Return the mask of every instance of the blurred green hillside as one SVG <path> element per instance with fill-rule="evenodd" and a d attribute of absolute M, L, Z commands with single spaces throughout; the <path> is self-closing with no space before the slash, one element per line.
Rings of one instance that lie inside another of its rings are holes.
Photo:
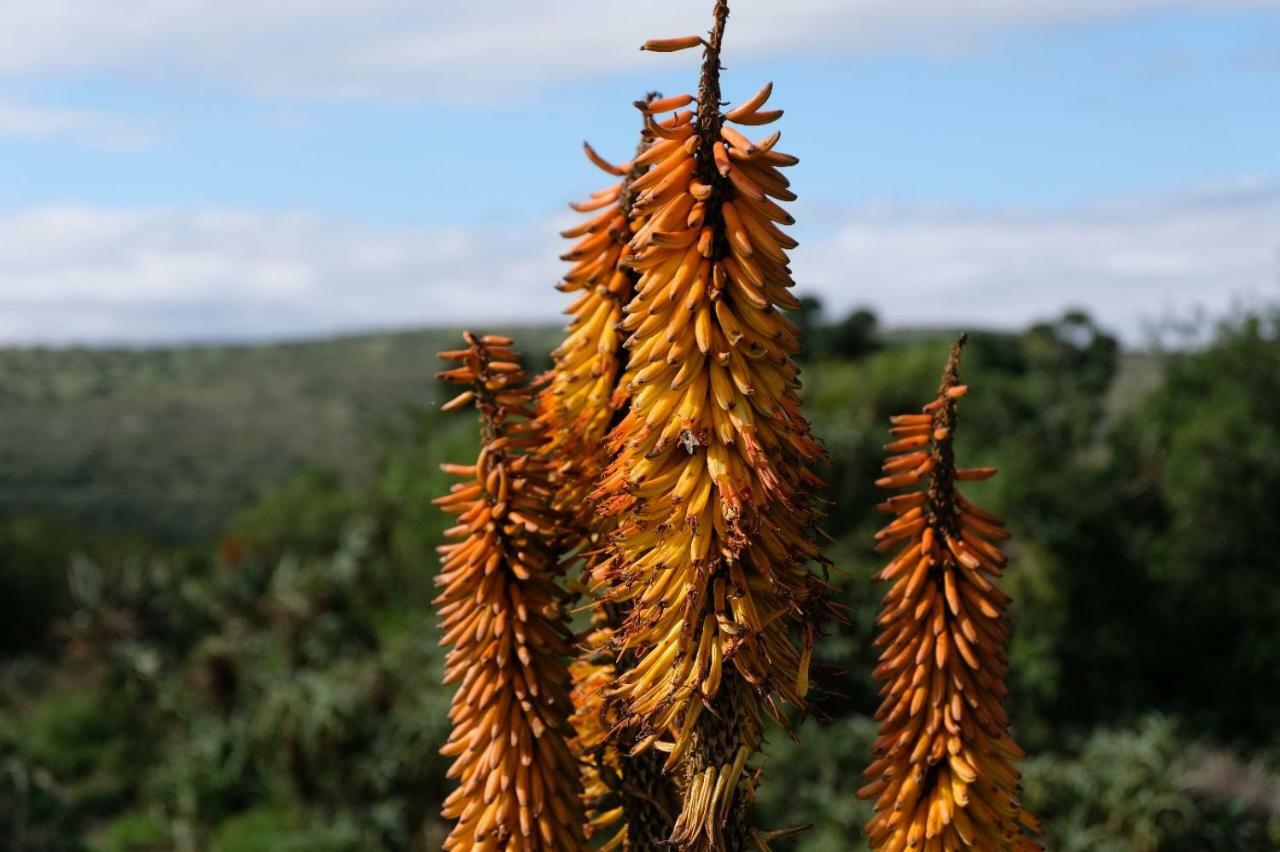
<path fill-rule="evenodd" d="M 441 517 L 428 501 L 445 488 L 438 462 L 466 458 L 476 446 L 470 414 L 440 415 L 433 352 L 454 344 L 455 332 L 420 332 L 273 346 L 123 351 L 0 351 L 0 847 L 103 852 L 438 849 L 445 830 L 435 814 L 448 789 L 441 757 L 448 695 L 438 684 L 442 658 L 429 608 Z M 1015 599 L 1010 703 L 1018 737 L 1028 751 L 1025 799 L 1044 818 L 1050 850 L 1266 850 L 1280 847 L 1280 481 L 1280 312 L 1238 317 L 1213 331 L 1208 347 L 1130 354 L 1081 314 L 1011 334 L 973 333 L 962 374 L 973 389 L 961 408 L 960 449 L 967 463 L 999 465 L 1002 475 L 973 488 L 972 497 L 1007 517 L 1014 533 L 1005 585 Z M 808 412 L 829 450 L 826 526 L 850 623 L 835 628 L 818 649 L 829 693 L 794 741 L 773 732 L 757 816 L 772 826 L 814 823 L 785 849 L 836 852 L 858 849 L 867 807 L 853 798 L 874 732 L 873 667 L 875 480 L 888 414 L 916 408 L 932 396 L 952 333 L 881 333 L 865 311 L 830 324 L 813 305 L 797 317 L 809 346 L 803 366 Z M 539 367 L 557 332 L 524 328 L 515 335 Z"/>
<path fill-rule="evenodd" d="M 177 543 L 214 538 L 246 503 L 255 500 L 306 464 L 322 466 L 357 484 L 369 481 L 382 432 L 402 426 L 414 410 L 436 403 L 435 353 L 456 341 L 456 331 L 429 330 L 336 338 L 330 340 L 251 346 L 199 346 L 159 349 L 0 349 L 0 515 L 24 511 L 49 512 L 103 529 L 123 527 Z M 529 342 L 531 352 L 546 353 L 555 342 L 554 328 L 508 330 Z"/>

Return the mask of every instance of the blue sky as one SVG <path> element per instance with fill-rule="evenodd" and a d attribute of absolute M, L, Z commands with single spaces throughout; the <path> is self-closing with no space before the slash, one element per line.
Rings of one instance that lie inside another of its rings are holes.
<path fill-rule="evenodd" d="M 695 54 L 643 55 L 634 49 L 646 37 L 704 30 L 706 4 L 653 0 L 644 17 L 619 2 L 473 3 L 461 10 L 395 0 L 280 0 L 266 16 L 245 0 L 139 0 L 138 17 L 127 21 L 101 0 L 61 0 L 40 6 L 0 1 L 0 149 L 0 342 L 93 343 L 273 338 L 406 325 L 554 317 L 564 301 L 554 290 L 566 202 L 608 182 L 579 154 L 582 138 L 622 160 L 639 124 L 629 102 L 648 90 L 686 92 L 696 79 Z M 735 2 L 726 45 L 726 96 L 739 101 L 771 79 L 786 151 L 798 154 L 794 266 L 802 290 L 821 296 L 834 313 L 868 303 L 891 324 L 962 322 L 1013 326 L 1079 304 L 1134 341 L 1151 321 L 1200 306 L 1214 312 L 1276 294 L 1280 266 L 1280 11 L 1266 2 L 1125 0 L 988 0 L 965 7 L 936 0 L 797 0 L 784 17 L 771 2 Z"/>

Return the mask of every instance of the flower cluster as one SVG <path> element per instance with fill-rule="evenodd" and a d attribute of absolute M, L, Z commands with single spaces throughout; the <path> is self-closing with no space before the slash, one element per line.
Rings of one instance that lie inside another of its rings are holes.
<path fill-rule="evenodd" d="M 585 146 L 589 160 L 617 180 L 573 207 L 587 218 L 562 234 L 573 241 L 559 290 L 573 295 L 568 328 L 546 378 L 530 384 L 508 337 L 466 335 L 467 348 L 441 354 L 460 363 L 440 378 L 467 387 L 446 409 L 473 405 L 480 411 L 484 443 L 475 464 L 444 466 L 463 480 L 436 502 L 459 520 L 447 533 L 437 601 L 449 654 L 445 682 L 456 685 L 447 753 L 459 784 L 443 810 L 455 823 L 446 850 L 680 850 L 684 852 L 744 852 L 792 832 L 752 829 L 747 812 L 761 774 L 753 765 L 769 719 L 787 727 L 808 710 L 813 649 L 826 623 L 837 617 L 816 532 L 821 449 L 801 411 L 797 330 L 785 313 L 801 307 L 792 290 L 788 168 L 798 160 L 777 150 L 779 131 L 753 141 L 746 133 L 779 120 L 782 110 L 768 108 L 772 85 L 730 109 L 721 101 L 720 57 L 729 4 L 716 0 L 710 35 L 650 40 L 647 51 L 704 50 L 697 92 L 637 101 L 644 122 L 635 156 L 618 165 Z M 876 850 L 1034 849 L 1035 820 L 1019 805 L 1018 750 L 1004 708 L 1008 600 L 993 581 L 1003 570 L 1003 523 L 961 496 L 956 483 L 992 475 L 993 469 L 956 469 L 952 444 L 960 396 L 957 345 L 935 402 L 894 420 L 882 487 L 911 489 L 879 507 L 896 517 L 877 537 L 879 551 L 899 550 L 879 577 L 891 582 L 880 618 L 881 731 L 862 795 L 877 802 L 866 835 Z M 590 595 L 591 625 L 575 637 L 568 623 L 575 595 Z"/>
<path fill-rule="evenodd" d="M 958 483 L 989 478 L 997 472 L 991 468 L 957 468 L 953 450 L 958 401 L 968 390 L 957 378 L 963 340 L 954 347 L 936 399 L 917 414 L 893 416 L 881 488 L 910 490 L 892 497 L 878 508 L 895 518 L 877 534 L 877 551 L 898 553 L 877 578 L 890 582 L 879 617 L 876 644 L 884 649 L 875 675 L 881 682 L 880 733 L 860 796 L 875 799 L 876 811 L 866 835 L 875 850 L 938 849 L 1039 850 L 1025 832 L 1038 830 L 1035 820 L 1018 804 L 1019 776 L 1012 763 L 1024 756 L 1007 731 L 1009 719 L 1004 709 L 1008 598 L 992 581 L 1002 575 L 1006 558 L 996 543 L 1009 537 L 1000 518 L 974 505 L 959 491 Z"/>
<path fill-rule="evenodd" d="M 572 317 L 565 340 L 552 353 L 554 367 L 541 394 L 539 423 L 547 435 L 541 451 L 555 472 L 556 505 L 568 531 L 560 549 L 583 562 L 588 577 L 604 556 L 600 545 L 614 525 L 596 513 L 586 498 L 607 461 L 602 439 L 627 404 L 627 395 L 620 383 L 625 357 L 620 326 L 623 309 L 634 293 L 636 273 L 625 264 L 625 248 L 644 219 L 633 204 L 632 184 L 650 168 L 640 158 L 654 140 L 647 126 L 650 114 L 668 103 L 652 93 L 636 104 L 646 119 L 636 151 L 636 160 L 622 164 L 609 163 L 584 142 L 588 160 L 620 181 L 572 207 L 591 218 L 561 235 L 579 241 L 561 259 L 573 264 L 557 288 L 577 296 L 566 312 Z M 604 701 L 604 692 L 630 660 L 630 654 L 615 659 L 608 654 L 625 607 L 614 605 L 598 609 L 591 628 L 580 640 L 582 650 L 572 666 L 575 739 L 570 743 L 581 762 L 588 838 L 603 839 L 601 848 L 651 848 L 670 837 L 676 792 L 653 755 L 621 753 L 614 731 L 617 720 Z"/>
<path fill-rule="evenodd" d="M 466 335 L 467 348 L 440 354 L 459 365 L 439 375 L 445 381 L 469 387 L 445 406 L 447 410 L 474 404 L 481 416 L 484 443 L 473 465 L 444 464 L 443 469 L 462 480 L 435 502 L 457 519 L 441 549 L 443 566 L 435 581 L 442 590 L 434 602 L 441 619 L 442 643 L 449 646 L 444 682 L 457 685 L 450 711 L 452 733 L 442 753 L 455 759 L 448 775 L 460 784 L 444 803 L 443 816 L 456 821 L 445 850 L 510 850 L 514 852 L 571 852 L 584 848 L 578 766 L 569 748 L 569 679 L 566 662 L 572 639 L 561 591 L 556 582 L 557 557 L 551 546 L 561 528 L 550 506 L 554 494 L 545 463 L 535 452 L 542 440 L 533 424 L 535 396 L 508 337 Z"/>
<path fill-rule="evenodd" d="M 632 203 L 644 218 L 627 247 L 626 263 L 638 274 L 634 297 L 625 308 L 627 412 L 605 441 L 610 460 L 592 498 L 613 524 L 605 558 L 592 574 L 607 603 L 629 608 L 614 645 L 635 659 L 608 690 L 639 753 L 655 747 L 667 754 L 665 769 L 680 775 L 684 802 L 671 840 L 681 849 L 741 848 L 747 830 L 741 811 L 752 796 L 753 777 L 746 764 L 760 747 L 765 716 L 784 721 L 784 704 L 804 709 L 815 631 L 829 612 L 825 583 L 808 567 L 822 558 L 812 535 L 814 514 L 809 495 L 821 484 L 809 467 L 823 455 L 799 409 L 796 329 L 779 309 L 796 308 L 786 251 L 796 244 L 779 228 L 793 220 L 776 202 L 794 199 L 780 170 L 797 160 L 774 150 L 780 133 L 754 143 L 733 127 L 772 123 L 782 112 L 764 109 L 771 87 L 729 112 L 721 113 L 718 58 L 728 7 L 721 1 L 705 51 L 698 97 L 680 96 L 662 104 L 675 115 L 648 123 L 654 142 L 635 162 L 649 168 L 631 183 Z M 650 41 L 648 49 L 667 50 L 704 43 L 696 38 Z"/>

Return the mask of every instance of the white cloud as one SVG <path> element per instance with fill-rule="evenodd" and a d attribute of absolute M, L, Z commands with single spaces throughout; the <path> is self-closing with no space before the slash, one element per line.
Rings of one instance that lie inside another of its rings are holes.
<path fill-rule="evenodd" d="M 1280 186 L 1258 184 L 1059 212 L 986 214 L 901 208 L 866 210 L 848 216 L 832 235 L 796 250 L 796 276 L 838 313 L 860 303 L 871 303 L 891 324 L 1010 326 L 1050 317 L 1069 307 L 1082 307 L 1132 342 L 1141 341 L 1146 325 L 1199 308 L 1221 314 L 1239 303 L 1280 296 Z"/>
<path fill-rule="evenodd" d="M 10 342 L 147 342 L 201 339 L 245 339 L 312 334 L 373 327 L 441 324 L 489 316 L 509 320 L 551 317 L 560 298 L 551 288 L 558 271 L 550 222 L 542 229 L 501 227 L 373 229 L 306 215 L 224 211 L 131 210 L 55 207 L 0 217 L 0 340 Z"/>
<path fill-rule="evenodd" d="M 512 321 L 552 321 L 567 301 L 551 288 L 561 269 L 556 222 L 482 223 L 464 227 L 373 228 L 306 215 L 227 211 L 131 210 L 55 207 L 0 217 L 0 343 L 151 342 L 202 339 L 258 339 L 385 327 Z M 1256 186 L 1053 213 L 996 215 L 915 209 L 866 209 L 824 216 L 837 225 L 807 234 L 802 209 L 794 264 L 801 291 L 820 296 L 834 314 L 868 303 L 891 325 L 931 323 L 1014 326 L 1079 305 L 1138 343 L 1145 320 L 1197 306 L 1223 312 L 1236 298 L 1275 295 L 1280 241 L 1280 186 Z"/>
<path fill-rule="evenodd" d="M 67 139 L 81 146 L 114 150 L 135 150 L 147 147 L 153 143 L 153 135 L 141 121 L 133 118 L 94 111 L 35 105 L 0 98 L 0 137 L 13 137 L 32 140 Z"/>
<path fill-rule="evenodd" d="M 453 4 L 438 0 L 133 0 L 126 9 L 105 0 L 0 0 L 0 76 L 102 70 L 180 69 L 268 93 L 314 97 L 487 98 L 522 95 L 546 85 L 612 71 L 691 60 L 644 57 L 636 49 L 643 38 L 704 30 L 710 3 L 685 0 L 495 0 Z M 732 49 L 739 55 L 833 51 L 845 55 L 902 49 L 947 52 L 967 49 L 1005 33 L 1168 8 L 1267 7 L 1271 0 L 954 0 L 734 0 L 731 22 Z"/>

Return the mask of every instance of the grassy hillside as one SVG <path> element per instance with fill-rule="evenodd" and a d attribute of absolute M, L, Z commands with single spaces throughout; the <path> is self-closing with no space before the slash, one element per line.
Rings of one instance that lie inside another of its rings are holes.
<path fill-rule="evenodd" d="M 438 402 L 435 353 L 459 339 L 455 330 L 426 330 L 257 346 L 202 346 L 166 349 L 0 349 L 0 517 L 26 510 L 50 512 L 95 526 L 126 528 L 169 540 L 201 539 L 216 533 L 237 510 L 306 465 L 330 467 L 357 483 L 369 474 L 378 432 L 402 421 L 410 410 Z M 531 353 L 545 352 L 554 342 L 553 328 L 517 330 Z"/>
<path fill-rule="evenodd" d="M 32 510 L 101 529 L 121 529 L 172 542 L 200 541 L 216 535 L 239 510 L 308 466 L 335 470 L 352 486 L 366 483 L 386 430 L 407 429 L 412 414 L 439 403 L 442 392 L 435 381 L 436 352 L 458 341 L 458 330 L 434 329 L 274 344 L 143 349 L 0 349 L 0 518 Z M 553 327 L 510 328 L 539 370 L 559 335 Z M 1147 390 L 1156 379 L 1149 359 L 1136 355 L 1123 359 L 1116 389 Z M 950 332 L 913 330 L 887 336 L 886 342 L 899 346 L 953 337 Z M 1118 393 L 1113 401 L 1121 407 L 1139 393 Z"/>

